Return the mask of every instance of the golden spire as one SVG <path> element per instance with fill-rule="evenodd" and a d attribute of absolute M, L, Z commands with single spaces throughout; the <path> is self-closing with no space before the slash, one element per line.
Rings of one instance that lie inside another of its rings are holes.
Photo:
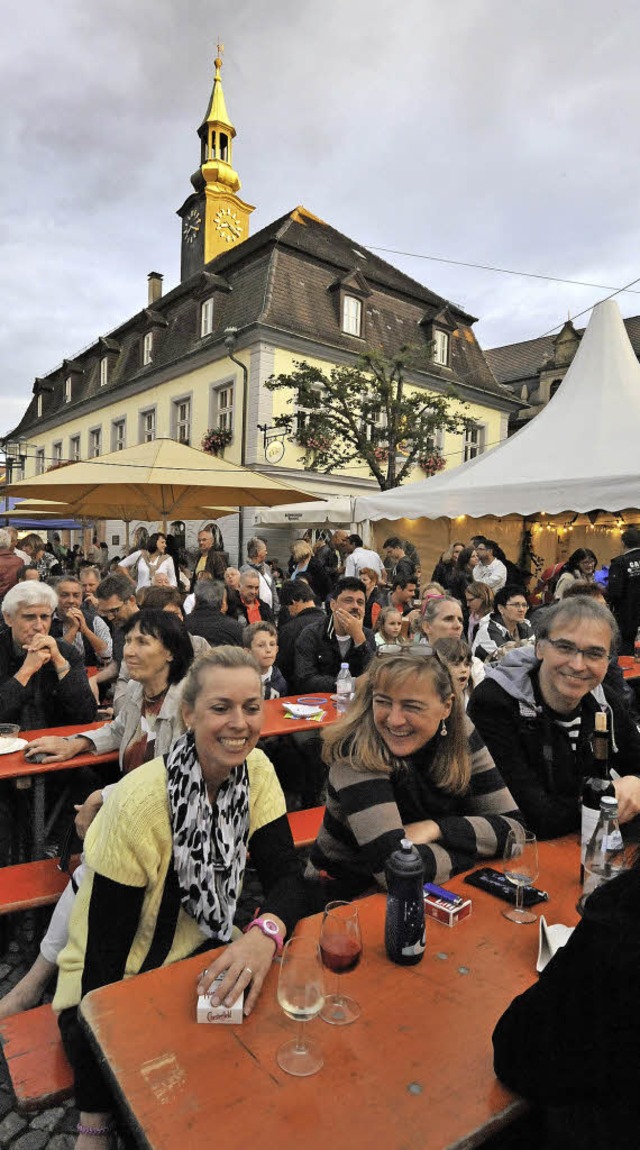
<path fill-rule="evenodd" d="M 221 78 L 222 56 L 224 52 L 224 45 L 218 40 L 217 47 L 217 55 L 214 61 L 215 69 L 214 83 L 207 113 L 200 130 L 208 124 L 214 124 L 220 127 L 227 129 L 233 138 L 236 134 L 235 129 L 229 118 L 223 91 Z"/>

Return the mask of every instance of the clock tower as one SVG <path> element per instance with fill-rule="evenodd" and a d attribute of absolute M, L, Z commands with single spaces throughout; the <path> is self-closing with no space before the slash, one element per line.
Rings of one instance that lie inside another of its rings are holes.
<path fill-rule="evenodd" d="M 213 88 L 206 115 L 198 131 L 201 142 L 201 165 L 191 178 L 194 190 L 177 213 L 182 221 L 181 280 L 186 279 L 215 257 L 247 238 L 249 230 L 249 216 L 255 207 L 244 202 L 237 194 L 241 186 L 240 178 L 232 165 L 232 142 L 237 132 L 229 119 L 222 87 L 221 74 L 223 45 L 218 44 Z"/>

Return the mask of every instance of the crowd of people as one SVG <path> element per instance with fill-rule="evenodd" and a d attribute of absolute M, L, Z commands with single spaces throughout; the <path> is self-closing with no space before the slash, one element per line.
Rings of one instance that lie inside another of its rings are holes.
<path fill-rule="evenodd" d="M 81 867 L 58 904 L 32 969 L 0 1003 L 0 1018 L 36 1004 L 57 971 L 54 1007 L 74 1073 L 80 1118 L 76 1150 L 101 1150 L 112 1138 L 114 1109 L 110 1089 L 78 1024 L 77 1003 L 90 989 L 224 944 L 223 952 L 205 962 L 198 989 L 205 994 L 222 974 L 213 1002 L 229 1002 L 245 990 L 245 1014 L 256 1004 L 268 967 L 299 919 L 335 899 L 350 899 L 385 886 L 385 861 L 405 836 L 417 844 L 427 880 L 437 882 L 503 853 L 509 831 L 548 839 L 578 831 L 580 782 L 590 770 L 596 714 L 607 712 L 620 821 L 624 829 L 640 812 L 640 736 L 634 702 L 616 664 L 621 637 L 607 594 L 628 637 L 635 622 L 631 605 L 640 568 L 640 535 L 627 534 L 622 562 L 611 566 L 609 593 L 596 579 L 597 557 L 583 549 L 568 558 L 546 602 L 531 613 L 525 577 L 493 541 L 482 537 L 450 546 L 425 584 L 414 547 L 397 537 L 387 538 L 379 555 L 357 535 L 339 530 L 314 547 L 307 539 L 294 543 L 286 572 L 269 560 L 267 542 L 254 536 L 240 568 L 231 566 L 214 527 L 209 524 L 198 533 L 198 554 L 189 566 L 162 531 L 138 540 L 129 555 L 110 561 L 98 544 L 86 558 L 53 550 L 0 528 L 0 575 L 4 626 L 0 633 L 0 719 L 30 730 L 108 719 L 103 727 L 75 737 L 44 736 L 29 744 L 26 755 L 57 763 L 79 754 L 118 750 L 118 768 L 73 770 L 75 829 L 84 849 Z M 348 711 L 324 730 L 260 740 L 265 699 L 331 693 L 344 663 L 356 682 Z M 526 1002 L 496 1030 L 496 1066 L 504 1080 L 527 1093 L 526 1058 L 512 1059 L 521 1010 L 535 1029 L 535 1008 Z M 305 864 L 295 852 L 286 812 L 324 802 L 324 821 Z M 264 891 L 262 905 L 243 934 L 234 926 L 249 852 Z M 598 915 L 589 913 L 576 933 L 573 951 L 598 933 Z M 537 1104 L 558 1104 L 542 1074 L 535 1076 Z M 14 794 L 0 789 L 0 809 L 10 826 Z M 556 1000 L 543 980 L 543 1009 Z M 591 1078 L 571 1098 L 589 1097 Z M 601 920 L 610 923 L 603 891 Z"/>

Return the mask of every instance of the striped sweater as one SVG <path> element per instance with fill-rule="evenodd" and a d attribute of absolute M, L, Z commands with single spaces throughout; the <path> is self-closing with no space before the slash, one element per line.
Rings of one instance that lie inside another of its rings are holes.
<path fill-rule="evenodd" d="M 330 770 L 326 810 L 322 827 L 311 851 L 306 877 L 318 879 L 320 871 L 351 884 L 354 892 L 366 889 L 373 880 L 385 887 L 384 863 L 403 837 L 405 825 L 427 819 L 436 821 L 440 829 L 439 842 L 417 846 L 425 865 L 425 881 L 445 881 L 454 874 L 471 867 L 479 860 L 502 855 L 508 831 L 522 822 L 522 818 L 487 749 L 470 721 L 466 719 L 471 759 L 471 777 L 465 794 L 454 795 L 436 786 L 429 775 L 440 735 L 436 735 L 420 752 L 391 774 L 356 771 L 345 760 L 333 765 Z"/>

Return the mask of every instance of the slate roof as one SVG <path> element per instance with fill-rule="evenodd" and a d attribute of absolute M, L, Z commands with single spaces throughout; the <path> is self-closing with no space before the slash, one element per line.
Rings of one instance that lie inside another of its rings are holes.
<path fill-rule="evenodd" d="M 83 414 L 83 407 L 90 398 L 97 404 L 113 402 L 120 388 L 142 390 L 147 379 L 150 387 L 159 382 L 158 375 L 178 362 L 187 370 L 189 357 L 199 356 L 210 347 L 217 357 L 226 327 L 233 326 L 240 331 L 259 325 L 357 355 L 363 348 L 363 340 L 341 332 L 338 285 L 344 277 L 358 271 L 369 289 L 362 299 L 366 317 L 365 343 L 380 347 L 390 356 L 404 345 L 425 345 L 424 361 L 417 365 L 436 382 L 463 384 L 509 406 L 510 394 L 497 383 L 471 328 L 474 318 L 303 209 L 296 208 L 232 249 L 219 255 L 202 269 L 73 358 L 72 403 L 63 403 L 64 378 L 70 373 L 70 359 L 34 383 L 34 396 L 18 427 L 5 438 L 10 439 L 36 429 L 36 394 L 42 393 L 43 421 L 64 421 Z M 429 353 L 430 321 L 445 309 L 452 324 L 450 368 L 435 365 Z M 200 304 L 214 292 L 214 330 L 204 338 L 200 334 Z M 146 331 L 154 331 L 152 364 L 142 365 L 142 340 Z M 100 361 L 108 351 L 110 363 L 108 383 L 100 388 Z"/>
<path fill-rule="evenodd" d="M 556 335 L 552 335 L 485 350 L 484 355 L 498 383 L 510 385 L 526 383 L 537 379 L 546 360 L 552 360 L 554 352 L 553 342 Z M 634 316 L 623 321 L 636 356 L 640 359 L 640 316 Z M 581 337 L 585 329 L 577 327 L 576 332 Z"/>

